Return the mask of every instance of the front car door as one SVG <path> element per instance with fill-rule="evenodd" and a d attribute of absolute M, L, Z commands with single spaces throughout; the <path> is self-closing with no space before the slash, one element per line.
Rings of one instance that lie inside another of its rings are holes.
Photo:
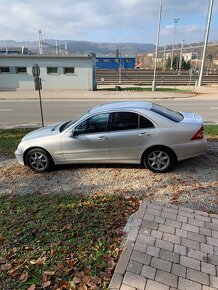
<path fill-rule="evenodd" d="M 155 134 L 155 127 L 153 123 L 148 119 L 143 116 L 133 112 L 113 112 L 110 117 L 109 136 L 109 145 L 111 157 L 112 160 L 116 161 L 132 163 L 138 162 L 141 158 L 142 154 L 145 149 L 147 144 Z"/>
<path fill-rule="evenodd" d="M 62 141 L 62 148 L 66 164 L 67 163 L 83 163 L 90 162 L 94 163 L 103 162 L 106 160 L 110 159 L 109 149 L 108 144 L 108 137 L 109 133 L 107 131 L 109 117 L 109 113 L 104 113 L 100 114 L 97 114 L 88 118 L 75 126 L 73 129 L 73 136 L 69 136 L 69 133 L 64 135 Z"/>

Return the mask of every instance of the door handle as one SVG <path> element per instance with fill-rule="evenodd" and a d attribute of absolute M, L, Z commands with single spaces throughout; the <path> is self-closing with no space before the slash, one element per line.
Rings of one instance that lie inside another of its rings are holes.
<path fill-rule="evenodd" d="M 105 136 L 101 136 L 96 138 L 98 139 L 96 140 L 106 140 L 108 138 Z"/>
<path fill-rule="evenodd" d="M 139 134 L 139 137 L 146 136 L 150 136 L 151 134 L 152 133 L 143 132 Z"/>

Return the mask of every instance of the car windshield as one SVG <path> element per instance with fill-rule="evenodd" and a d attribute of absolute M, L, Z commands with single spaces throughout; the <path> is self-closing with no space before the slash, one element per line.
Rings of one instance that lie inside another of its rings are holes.
<path fill-rule="evenodd" d="M 161 115 L 175 122 L 177 122 L 177 123 L 182 121 L 184 117 L 183 116 L 181 113 L 177 112 L 174 111 L 156 104 L 152 104 L 152 106 L 151 111 L 152 111 Z"/>
<path fill-rule="evenodd" d="M 89 115 L 89 111 L 87 112 L 86 113 L 82 115 L 78 118 L 77 119 L 68 121 L 63 124 L 62 125 L 59 130 L 61 132 L 62 132 L 71 126 L 79 120 L 86 116 L 87 115 Z"/>

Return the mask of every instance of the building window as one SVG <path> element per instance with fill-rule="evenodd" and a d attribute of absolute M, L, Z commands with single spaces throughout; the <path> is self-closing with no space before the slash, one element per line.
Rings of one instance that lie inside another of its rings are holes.
<path fill-rule="evenodd" d="M 64 70 L 64 74 L 74 74 L 75 70 L 75 68 L 73 67 L 65 67 Z"/>
<path fill-rule="evenodd" d="M 47 74 L 57 74 L 58 72 L 58 68 L 56 67 L 47 67 Z"/>
<path fill-rule="evenodd" d="M 16 67 L 16 73 L 27 73 L 27 67 Z"/>
<path fill-rule="evenodd" d="M 10 73 L 10 68 L 8 67 L 0 67 L 0 73 Z"/>

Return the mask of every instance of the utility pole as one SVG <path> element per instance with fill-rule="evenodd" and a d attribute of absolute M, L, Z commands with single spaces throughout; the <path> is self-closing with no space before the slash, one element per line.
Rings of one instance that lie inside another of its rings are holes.
<path fill-rule="evenodd" d="M 181 72 L 182 65 L 183 51 L 184 44 L 184 40 L 183 38 L 181 45 L 180 55 L 179 66 L 179 71 L 178 73 L 180 76 Z"/>
<path fill-rule="evenodd" d="M 175 46 L 176 34 L 176 27 L 179 21 L 179 18 L 174 18 L 174 27 L 173 42 L 172 48 L 171 59 L 171 70 L 173 70 L 173 64 L 174 50 Z"/>
<path fill-rule="evenodd" d="M 43 54 L 42 39 L 42 30 L 40 29 L 38 29 L 38 39 L 39 53 L 40 55 Z"/>
<path fill-rule="evenodd" d="M 162 0 L 160 0 L 159 15 L 157 29 L 156 47 L 155 54 L 154 71 L 154 73 L 152 85 L 152 91 L 155 91 L 156 89 L 156 77 L 157 63 L 158 51 L 159 41 L 160 31 L 160 27 L 162 11 Z"/>
<path fill-rule="evenodd" d="M 208 15 L 206 28 L 205 32 L 204 47 L 203 51 L 201 67 L 199 77 L 198 83 L 198 87 L 200 87 L 202 82 L 203 73 L 204 69 L 205 59 L 207 47 L 208 39 L 209 35 L 210 25 L 212 15 L 213 5 L 214 0 L 210 0 L 209 6 L 208 9 Z"/>

